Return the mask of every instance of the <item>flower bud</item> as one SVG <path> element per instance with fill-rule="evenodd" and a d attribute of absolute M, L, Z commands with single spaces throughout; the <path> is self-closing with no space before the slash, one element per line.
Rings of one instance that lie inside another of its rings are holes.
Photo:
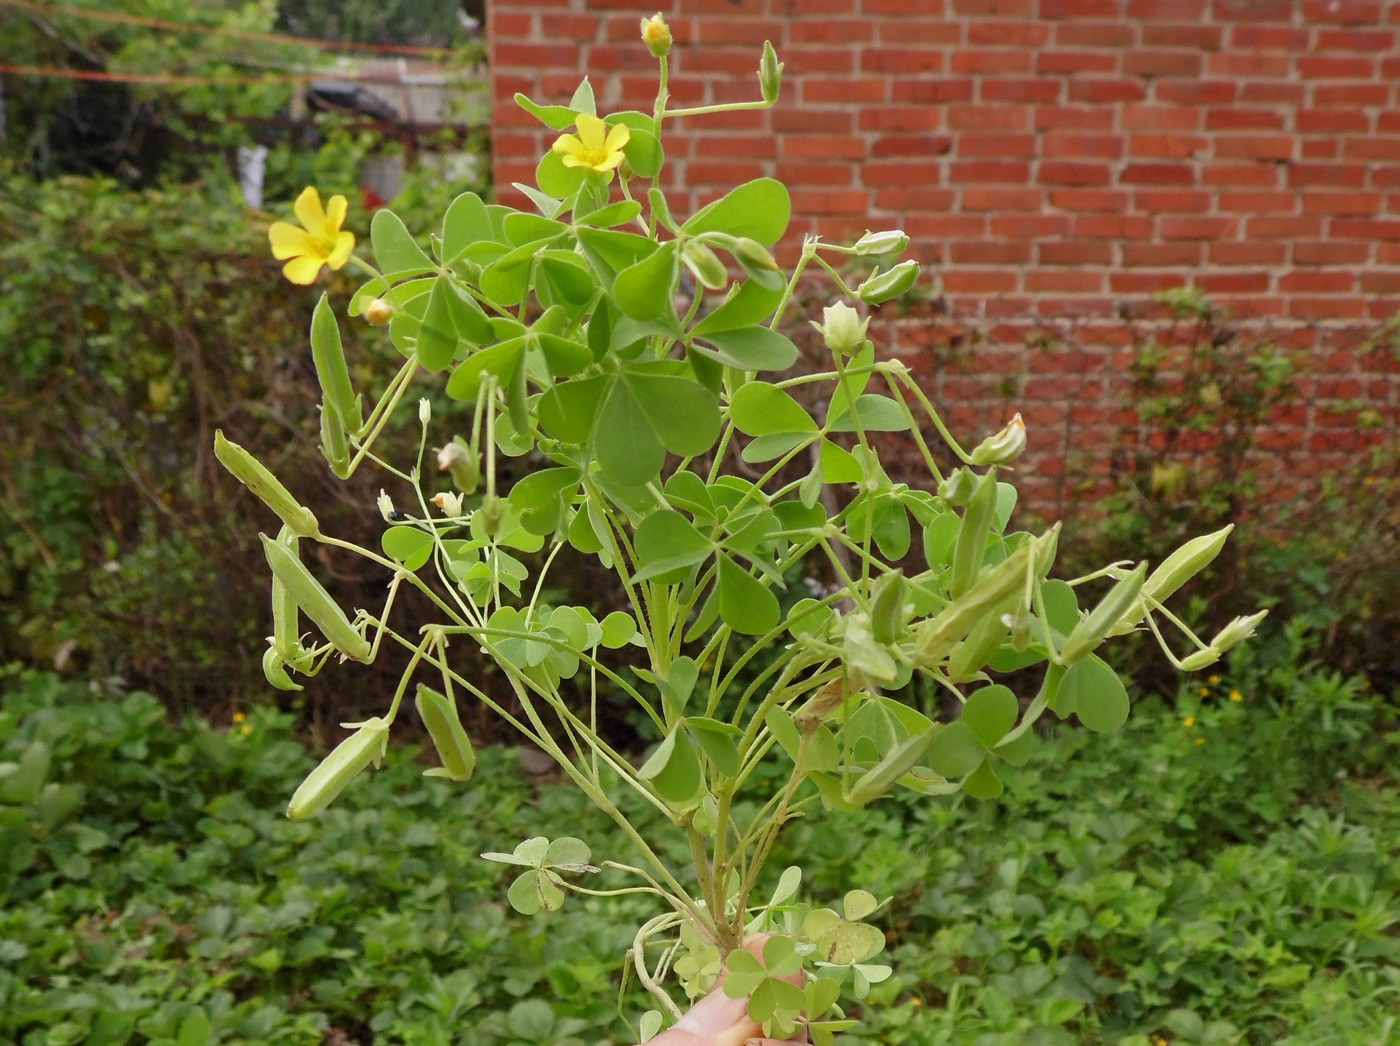
<path fill-rule="evenodd" d="M 377 497 L 376 502 L 377 507 L 386 523 L 392 522 L 396 510 L 392 499 L 382 488 Z"/>
<path fill-rule="evenodd" d="M 505 515 L 506 505 L 501 499 L 494 495 L 487 495 L 476 512 L 481 521 L 481 528 L 486 537 L 494 537 L 497 533 Z"/>
<path fill-rule="evenodd" d="M 890 300 L 907 292 L 913 285 L 919 273 L 919 264 L 913 260 L 907 260 L 884 272 L 876 271 L 857 288 L 856 294 L 859 299 L 870 304 L 877 304 Z"/>
<path fill-rule="evenodd" d="M 1222 653 L 1251 637 L 1258 626 L 1269 612 L 1266 608 L 1252 615 L 1237 617 L 1228 623 L 1216 636 L 1210 644 L 1212 648 Z"/>
<path fill-rule="evenodd" d="M 1018 458 L 1025 449 L 1027 441 L 1025 426 L 1021 416 L 1018 412 L 1005 427 L 994 435 L 986 438 L 972 452 L 970 456 L 972 463 L 979 466 L 1008 464 Z"/>
<path fill-rule="evenodd" d="M 869 318 L 861 319 L 857 310 L 843 302 L 838 302 L 823 309 L 823 324 L 813 322 L 813 326 L 822 333 L 827 347 L 834 353 L 841 355 L 849 355 L 857 351 L 866 340 Z"/>
<path fill-rule="evenodd" d="M 1163 602 L 1183 585 L 1211 563 L 1220 552 L 1234 527 L 1232 523 L 1213 533 L 1194 538 L 1169 555 L 1151 574 L 1144 585 L 1142 594 L 1144 598 Z"/>
<path fill-rule="evenodd" d="M 655 57 L 660 58 L 667 55 L 672 45 L 672 35 L 661 13 L 657 12 L 651 19 L 641 19 L 641 37 L 651 54 Z"/>
<path fill-rule="evenodd" d="M 431 421 L 431 402 L 426 398 L 420 398 L 418 408 L 418 416 L 421 424 L 426 425 Z"/>
<path fill-rule="evenodd" d="M 902 230 L 889 230 L 878 232 L 867 232 L 853 245 L 852 250 L 856 256 L 871 256 L 902 252 L 908 246 L 909 238 Z"/>
<path fill-rule="evenodd" d="M 462 505 L 463 495 L 454 493 L 440 492 L 430 499 L 447 517 L 459 517 L 462 513 Z"/>
<path fill-rule="evenodd" d="M 366 322 L 374 326 L 383 326 L 389 323 L 393 316 L 395 311 L 391 303 L 383 298 L 375 298 L 368 303 L 363 310 L 362 314 Z"/>
<path fill-rule="evenodd" d="M 473 494 L 477 488 L 480 477 L 480 457 L 461 436 L 456 436 L 451 443 L 439 449 L 437 453 L 438 470 L 449 472 L 456 487 L 465 494 Z"/>
<path fill-rule="evenodd" d="M 958 468 L 940 482 L 937 495 L 953 507 L 963 507 L 968 503 L 978 487 L 979 476 L 967 468 Z"/>
<path fill-rule="evenodd" d="M 781 76 L 784 64 L 777 61 L 776 53 L 770 41 L 765 41 L 759 71 L 760 88 L 763 100 L 770 105 L 776 102 L 779 95 L 781 80 Z"/>
<path fill-rule="evenodd" d="M 1214 664 L 1219 660 L 1220 653 L 1211 646 L 1197 651 L 1180 660 L 1178 666 L 1182 671 L 1191 672 L 1198 671 Z"/>
<path fill-rule="evenodd" d="M 342 726 L 358 725 L 358 730 L 335 748 L 311 773 L 296 790 L 287 808 L 287 816 L 293 820 L 304 820 L 315 816 L 326 809 L 356 776 L 371 765 L 378 766 L 386 753 L 389 723 L 380 717 L 374 717 L 360 724 L 342 724 Z"/>

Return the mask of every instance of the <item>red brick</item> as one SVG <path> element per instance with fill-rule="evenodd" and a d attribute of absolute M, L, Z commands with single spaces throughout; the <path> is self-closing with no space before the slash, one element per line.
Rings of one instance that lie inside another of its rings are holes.
<path fill-rule="evenodd" d="M 1040 155 L 1044 158 L 1082 158 L 1119 159 L 1123 151 L 1123 139 L 1116 135 L 1086 134 L 1056 131 L 1045 134 L 1042 138 Z"/>
<path fill-rule="evenodd" d="M 1035 138 L 1030 135 L 991 133 L 965 133 L 958 136 L 957 143 L 957 151 L 959 155 L 968 157 L 975 156 L 1009 157 L 1014 156 L 1033 156 L 1035 152 Z"/>
<path fill-rule="evenodd" d="M 1114 113 L 1111 108 L 1103 106 L 1079 106 L 1058 105 L 1035 107 L 1034 124 L 1037 130 L 1061 129 L 1085 131 L 1111 131 L 1114 127 Z"/>
<path fill-rule="evenodd" d="M 1188 48 L 1200 51 L 1214 51 L 1221 47 L 1224 36 L 1224 28 L 1218 25 L 1204 24 L 1150 23 L 1141 24 L 1143 46 Z"/>
<path fill-rule="evenodd" d="M 953 14 L 963 17 L 1016 18 L 1029 19 L 1034 17 L 1034 0 L 951 0 L 951 9 Z"/>
<path fill-rule="evenodd" d="M 803 105 L 821 105 L 835 102 L 850 105 L 885 102 L 889 83 L 882 78 L 846 80 L 830 80 L 820 77 L 811 76 L 798 79 L 797 84 Z M 781 102 L 777 109 L 784 107 Z"/>
<path fill-rule="evenodd" d="M 1109 266 L 1113 261 L 1113 246 L 1107 241 L 1068 241 L 1064 242 L 1037 242 L 1036 247 L 1036 259 L 1038 264 L 1050 266 L 1065 265 L 1075 266 L 1086 265 L 1096 265 Z"/>
<path fill-rule="evenodd" d="M 1302 0 L 1302 16 L 1305 21 L 1347 24 L 1373 24 L 1380 21 L 1382 8 L 1381 0 Z"/>
<path fill-rule="evenodd" d="M 1154 97 L 1156 101 L 1173 105 L 1198 106 L 1227 104 L 1235 100 L 1238 90 L 1236 82 L 1232 80 L 1163 80 L 1154 85 Z"/>
<path fill-rule="evenodd" d="M 1214 151 L 1217 158 L 1228 159 L 1286 160 L 1293 158 L 1295 142 L 1292 137 L 1283 135 L 1251 135 L 1227 136 L 1221 135 L 1214 140 Z"/>
<path fill-rule="evenodd" d="M 1130 135 L 1128 148 L 1130 156 L 1185 159 L 1204 155 L 1207 149 L 1208 139 L 1200 135 L 1151 134 L 1153 135 Z"/>
<path fill-rule="evenodd" d="M 1287 182 L 1291 187 L 1322 186 L 1337 188 L 1361 188 L 1365 183 L 1368 168 L 1362 165 L 1351 165 L 1308 163 L 1296 163 L 1289 166 L 1287 174 Z"/>
<path fill-rule="evenodd" d="M 1127 163 L 1120 173 L 1120 181 L 1124 184 L 1188 185 L 1196 183 L 1196 172 L 1193 166 L 1186 164 L 1160 163 L 1146 163 Z"/>
<path fill-rule="evenodd" d="M 969 75 L 987 74 L 1024 75 L 1031 71 L 1031 52 L 984 50 L 959 50 L 952 53 L 949 62 L 949 72 L 954 74 Z"/>
<path fill-rule="evenodd" d="M 873 157 L 900 156 L 931 157 L 946 154 L 951 147 L 951 139 L 945 135 L 883 135 L 875 138 L 871 146 L 870 153 Z"/>
<path fill-rule="evenodd" d="M 1290 55 L 1259 52 L 1240 52 L 1222 51 L 1208 56 L 1206 66 L 1208 74 L 1212 76 L 1236 78 L 1284 78 L 1288 76 L 1292 59 Z"/>
<path fill-rule="evenodd" d="M 1291 316 L 1301 319 L 1331 320 L 1358 319 L 1367 315 L 1367 303 L 1365 299 L 1352 297 L 1305 297 L 1297 296 L 1290 299 L 1288 307 Z"/>
<path fill-rule="evenodd" d="M 1176 132 L 1197 130 L 1201 123 L 1200 110 L 1194 107 L 1147 105 L 1130 105 L 1123 108 L 1121 119 L 1122 129 L 1126 131 L 1149 131 Z"/>
<path fill-rule="evenodd" d="M 940 109 L 893 105 L 889 106 L 869 106 L 862 109 L 858 121 L 861 130 L 884 132 L 919 132 L 941 130 L 942 113 Z"/>
<path fill-rule="evenodd" d="M 1215 162 L 1204 166 L 1202 173 L 1202 183 L 1206 185 L 1219 186 L 1249 186 L 1265 188 L 1276 186 L 1279 182 L 1279 170 L 1273 165 L 1257 163 L 1235 163 Z"/>
<path fill-rule="evenodd" d="M 1271 130 L 1282 131 L 1285 127 L 1285 115 L 1277 110 L 1231 107 L 1229 108 L 1211 108 L 1206 113 L 1206 131 L 1229 130 Z"/>
<path fill-rule="evenodd" d="M 1330 233 L 1333 238 L 1344 238 L 1383 240 L 1400 240 L 1400 220 L 1341 218 L 1335 218 L 1331 220 Z"/>
<path fill-rule="evenodd" d="M 1164 77 L 1191 77 L 1199 75 L 1204 65 L 1204 57 L 1200 52 L 1165 50 L 1129 52 L 1123 56 L 1122 71 L 1123 75 L 1149 78 Z"/>
<path fill-rule="evenodd" d="M 799 189 L 791 190 L 792 206 L 794 213 L 812 215 L 863 215 L 868 212 L 870 201 L 869 195 L 864 189 L 837 190 L 833 189 Z"/>
<path fill-rule="evenodd" d="M 1322 234 L 1322 219 L 1315 216 L 1285 217 L 1273 216 L 1249 216 L 1246 221 L 1246 236 L 1261 239 L 1285 239 L 1316 238 Z"/>
<path fill-rule="evenodd" d="M 1024 131 L 1030 129 L 1030 111 L 1027 107 L 1002 105 L 996 106 L 950 105 L 946 110 L 947 127 L 951 130 L 1001 131 Z"/>
<path fill-rule="evenodd" d="M 1038 211 L 1041 204 L 1042 194 L 1039 189 L 1030 187 L 1008 188 L 977 186 L 964 187 L 961 196 L 961 205 L 964 210 L 993 212 L 1004 211 Z"/>
<path fill-rule="evenodd" d="M 1292 16 L 1296 0 L 1214 0 L 1213 14 L 1217 19 L 1231 21 L 1288 21 Z"/>
<path fill-rule="evenodd" d="M 890 87 L 891 101 L 902 102 L 921 104 L 935 104 L 960 101 L 970 101 L 973 95 L 973 82 L 965 77 L 954 79 L 923 79 L 911 81 L 897 80 Z"/>
<path fill-rule="evenodd" d="M 1122 245 L 1122 266 L 1132 268 L 1157 268 L 1169 266 L 1195 267 L 1201 264 L 1205 249 L 1202 243 L 1185 241 L 1173 243 L 1129 242 Z"/>
<path fill-rule="evenodd" d="M 1113 102 L 1136 102 L 1146 98 L 1146 91 L 1142 83 L 1134 79 L 1120 78 L 1105 79 L 1085 78 L 1070 79 L 1068 95 L 1070 102 L 1088 102 L 1092 103 Z"/>
<path fill-rule="evenodd" d="M 1064 210 L 1083 213 L 1101 213 L 1120 214 L 1128 209 L 1129 198 L 1126 192 L 1119 190 L 1108 190 L 1081 188 L 1055 188 L 1050 191 L 1049 199 L 1051 206 Z"/>
<path fill-rule="evenodd" d="M 1211 209 L 1212 193 L 1203 190 L 1163 189 L 1138 189 L 1133 192 L 1133 209 L 1155 214 L 1170 213 L 1187 213 L 1200 216 Z"/>
<path fill-rule="evenodd" d="M 985 22 L 970 22 L 966 24 L 966 43 L 971 46 L 1024 47 L 1040 47 L 1048 41 L 1050 34 L 1050 27 L 1044 23 L 1032 21 L 1024 22 L 989 21 Z"/>
<path fill-rule="evenodd" d="M 1116 214 L 1079 214 L 1074 219 L 1074 234 L 1078 237 L 1093 239 L 1143 239 L 1151 236 L 1153 223 L 1151 217 Z"/>
<path fill-rule="evenodd" d="M 1370 130 L 1370 118 L 1366 113 L 1357 109 L 1338 108 L 1298 110 L 1294 115 L 1296 129 L 1299 133 L 1332 134 L 1348 132 L 1365 133 Z"/>
<path fill-rule="evenodd" d="M 978 270 L 950 269 L 939 274 L 942 284 L 946 292 L 952 294 L 997 294 L 1017 290 L 1017 276 L 1015 272 L 1001 269 Z"/>
<path fill-rule="evenodd" d="M 1063 84 L 1058 80 L 1018 78 L 982 78 L 978 87 L 978 99 L 985 102 L 1054 102 L 1063 96 Z"/>
<path fill-rule="evenodd" d="M 1400 271 L 1384 272 L 1373 271 L 1363 271 L 1360 275 L 1360 290 L 1367 294 L 1376 294 L 1393 295 L 1400 294 Z"/>
<path fill-rule="evenodd" d="M 1366 83 L 1344 83 L 1342 84 L 1317 84 L 1313 86 L 1313 104 L 1319 107 L 1336 106 L 1345 107 L 1349 106 L 1386 105 L 1389 99 L 1389 85 Z"/>
<path fill-rule="evenodd" d="M 956 45 L 962 41 L 961 25 L 957 22 L 940 19 L 910 19 L 907 10 L 900 13 L 905 16 L 882 21 L 877 29 L 880 43 L 888 45 L 930 45 L 942 47 Z"/>
<path fill-rule="evenodd" d="M 1288 252 L 1288 245 L 1283 243 L 1223 241 L 1207 243 L 1208 260 L 1211 265 L 1230 266 L 1277 266 L 1285 263 Z"/>
<path fill-rule="evenodd" d="M 1301 83 L 1274 81 L 1245 81 L 1240 85 L 1239 100 L 1246 105 L 1260 105 L 1280 107 L 1295 107 L 1304 104 L 1307 88 Z"/>
<path fill-rule="evenodd" d="M 1244 294 L 1256 294 L 1270 291 L 1271 275 L 1266 272 L 1242 272 L 1240 273 L 1208 273 L 1199 278 L 1199 284 L 1208 294 L 1219 295 Z"/>
<path fill-rule="evenodd" d="M 1235 216 L 1196 216 L 1192 217 L 1164 215 L 1159 220 L 1158 226 L 1161 237 L 1166 240 L 1217 240 L 1227 236 L 1238 235 L 1239 219 Z"/>
<path fill-rule="evenodd" d="M 1010 183 L 1024 187 L 1030 180 L 1030 162 L 1025 160 L 977 160 L 953 162 L 948 165 L 948 180 L 952 184 Z"/>
<path fill-rule="evenodd" d="M 1308 42 L 1308 31 L 1305 27 L 1284 25 L 1237 25 L 1231 27 L 1229 39 L 1231 48 L 1237 50 L 1280 50 L 1298 53 L 1306 50 Z"/>
<path fill-rule="evenodd" d="M 1131 46 L 1137 41 L 1134 27 L 1121 21 L 1102 22 L 1072 21 L 1059 24 L 1056 28 L 1055 41 L 1058 46 L 1123 49 Z"/>
<path fill-rule="evenodd" d="M 1348 137 L 1343 140 L 1341 155 L 1347 160 L 1392 161 L 1400 154 L 1400 138 Z"/>
<path fill-rule="evenodd" d="M 923 185 L 906 186 L 902 188 L 881 189 L 876 192 L 875 204 L 879 209 L 906 213 L 906 231 L 911 237 L 918 235 L 934 236 L 953 235 L 978 236 L 983 229 L 983 220 L 981 216 L 948 215 L 955 202 L 955 192 Z"/>
<path fill-rule="evenodd" d="M 942 165 L 934 162 L 891 161 L 866 163 L 861 165 L 859 184 L 866 184 L 875 187 L 894 187 L 916 183 L 936 185 L 940 183 L 942 174 Z"/>
<path fill-rule="evenodd" d="M 1372 53 L 1393 51 L 1397 45 L 1397 35 L 1394 30 L 1376 29 L 1323 29 L 1317 31 L 1314 45 L 1316 49 L 1327 51 L 1351 51 Z"/>
<path fill-rule="evenodd" d="M 1140 18 L 1151 21 L 1188 20 L 1202 19 L 1206 12 L 1207 5 L 1205 0 L 1128 0 L 1126 15 L 1130 18 Z"/>
<path fill-rule="evenodd" d="M 1005 215 L 994 215 L 989 221 L 989 233 L 993 236 L 1020 238 L 1056 238 L 1068 235 L 1071 227 L 1070 220 L 1064 216 L 1045 214 L 1009 214 Z"/>
<path fill-rule="evenodd" d="M 855 135 L 838 135 L 816 134 L 796 135 L 785 135 L 775 143 L 779 146 L 780 154 L 783 159 L 840 159 L 863 160 L 869 155 L 865 138 Z M 726 144 L 726 150 L 747 141 L 740 138 L 732 138 Z"/>
<path fill-rule="evenodd" d="M 1372 58 L 1348 56 L 1303 54 L 1298 56 L 1297 62 L 1299 75 L 1309 79 L 1368 79 L 1374 76 L 1376 71 L 1376 61 Z"/>
<path fill-rule="evenodd" d="M 1291 261 L 1296 266 L 1309 266 L 1358 265 L 1367 263 L 1370 253 L 1370 244 L 1357 242 L 1319 241 L 1299 241 L 1292 244 Z"/>
<path fill-rule="evenodd" d="M 1037 54 L 1035 62 L 1035 72 L 1042 76 L 1069 75 L 1078 75 L 1086 73 L 1112 73 L 1118 70 L 1118 57 L 1115 53 L 1049 50 Z"/>
<path fill-rule="evenodd" d="M 848 109 L 823 108 L 813 105 L 805 106 L 777 107 L 769 112 L 772 130 L 782 133 L 819 133 L 848 134 L 854 131 L 854 114 Z M 711 129 L 718 126 L 712 118 L 719 115 L 742 116 L 747 114 L 735 113 L 731 114 L 711 114 L 705 119 L 704 126 Z M 752 122 L 747 120 L 734 126 L 743 127 Z"/>
<path fill-rule="evenodd" d="M 958 241 L 948 244 L 950 263 L 956 265 L 1027 265 L 1031 259 L 1031 246 L 1027 241 L 998 240 Z"/>
<path fill-rule="evenodd" d="M 1110 184 L 1111 174 L 1109 166 L 1103 163 L 1062 161 L 1043 161 L 1040 166 L 1039 183 L 1047 185 L 1103 186 Z"/>
<path fill-rule="evenodd" d="M 1048 20 L 1094 18 L 1116 19 L 1119 15 L 1119 0 L 1040 0 L 1039 17 Z"/>
<path fill-rule="evenodd" d="M 1381 193 L 1350 192 L 1328 192 L 1308 191 L 1303 194 L 1303 213 L 1312 213 L 1346 215 L 1377 216 L 1383 212 Z"/>
<path fill-rule="evenodd" d="M 1182 286 L 1182 276 L 1178 271 L 1173 270 L 1165 272 L 1156 272 L 1140 271 L 1111 273 L 1109 277 L 1109 287 L 1112 292 L 1123 294 L 1152 294 Z"/>
<path fill-rule="evenodd" d="M 784 161 L 779 163 L 774 167 L 772 175 L 788 184 L 824 185 L 847 186 L 857 184 L 857 178 L 861 168 L 846 162 L 825 163 Z M 737 180 L 731 177 L 716 179 L 721 182 Z M 695 166 L 693 160 L 689 167 Z"/>
<path fill-rule="evenodd" d="M 861 53 L 860 68 L 862 72 L 869 74 L 919 75 L 942 72 L 944 68 L 944 54 L 940 51 L 906 48 L 875 48 L 867 47 Z"/>
<path fill-rule="evenodd" d="M 1088 294 L 1101 293 L 1105 288 L 1105 273 L 1091 270 L 1032 270 L 1025 273 L 1024 278 L 1025 290 L 1030 293 L 1055 293 Z"/>
<path fill-rule="evenodd" d="M 875 23 L 866 18 L 825 19 L 810 19 L 794 18 L 784 21 L 788 46 L 792 47 L 806 43 L 849 44 L 869 41 L 872 37 Z"/>

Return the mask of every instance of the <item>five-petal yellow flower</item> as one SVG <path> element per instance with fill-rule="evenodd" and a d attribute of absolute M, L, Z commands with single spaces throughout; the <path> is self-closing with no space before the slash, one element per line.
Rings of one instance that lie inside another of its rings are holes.
<path fill-rule="evenodd" d="M 578 134 L 563 134 L 552 144 L 552 151 L 561 154 L 565 167 L 576 167 L 603 173 L 611 172 L 621 165 L 624 159 L 623 148 L 630 139 L 630 131 L 626 125 L 616 124 L 608 129 L 601 118 L 581 112 L 575 123 Z"/>
<path fill-rule="evenodd" d="M 315 281 L 323 265 L 329 265 L 332 270 L 338 270 L 346 264 L 355 245 L 354 233 L 341 230 L 348 209 L 345 196 L 332 196 L 324 210 L 317 189 L 308 186 L 297 199 L 293 207 L 301 226 L 276 221 L 269 229 L 269 241 L 275 258 L 286 261 L 283 270 L 285 276 L 294 284 L 309 285 Z"/>

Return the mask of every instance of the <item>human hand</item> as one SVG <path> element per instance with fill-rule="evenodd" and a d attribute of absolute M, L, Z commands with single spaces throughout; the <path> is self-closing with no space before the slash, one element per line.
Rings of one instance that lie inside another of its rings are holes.
<path fill-rule="evenodd" d="M 763 1036 L 760 1024 L 752 1020 L 747 1013 L 747 997 L 733 999 L 725 995 L 722 986 L 726 972 L 712 991 L 692 1006 L 677 1023 L 647 1042 L 644 1046 L 790 1046 L 809 1042 L 802 1028 L 791 1039 L 779 1040 Z M 760 934 L 745 940 L 744 948 L 761 960 L 762 947 L 770 934 Z M 785 979 L 800 985 L 802 976 L 800 971 Z"/>

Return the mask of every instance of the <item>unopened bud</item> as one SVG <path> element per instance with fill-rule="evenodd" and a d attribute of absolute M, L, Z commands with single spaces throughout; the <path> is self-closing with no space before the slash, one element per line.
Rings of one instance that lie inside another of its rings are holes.
<path fill-rule="evenodd" d="M 1163 602 L 1183 585 L 1211 563 L 1220 552 L 1234 527 L 1232 523 L 1215 532 L 1192 539 L 1171 554 L 1152 572 L 1144 586 L 1142 594 L 1144 598 Z"/>
<path fill-rule="evenodd" d="M 937 492 L 939 497 L 954 507 L 962 507 L 968 503 L 979 486 L 980 477 L 967 468 L 959 468 L 953 472 L 940 483 Z"/>
<path fill-rule="evenodd" d="M 391 497 L 386 492 L 381 489 L 377 497 L 376 502 L 377 507 L 386 523 L 391 522 L 395 512 L 395 507 Z"/>
<path fill-rule="evenodd" d="M 368 303 L 363 310 L 362 314 L 366 322 L 374 326 L 384 326 L 392 319 L 395 311 L 393 306 L 385 298 L 375 298 Z"/>
<path fill-rule="evenodd" d="M 909 238 L 902 230 L 889 230 L 877 232 L 867 232 L 851 247 L 856 256 L 870 256 L 901 252 L 908 246 Z"/>
<path fill-rule="evenodd" d="M 876 271 L 856 289 L 857 298 L 871 304 L 877 304 L 890 300 L 907 292 L 913 285 L 919 273 L 919 264 L 912 259 L 902 262 L 885 272 Z"/>
<path fill-rule="evenodd" d="M 440 492 L 429 500 L 449 517 L 459 517 L 462 513 L 462 494 Z"/>
<path fill-rule="evenodd" d="M 972 463 L 980 466 L 1008 464 L 1020 456 L 1027 444 L 1026 429 L 1021 416 L 1018 412 L 1007 425 L 997 433 L 985 439 L 972 452 L 970 456 Z"/>
<path fill-rule="evenodd" d="M 455 487 L 466 495 L 476 492 L 480 477 L 480 457 L 462 437 L 458 436 L 451 442 L 437 451 L 438 470 L 450 472 Z"/>
<path fill-rule="evenodd" d="M 672 36 L 669 28 L 660 12 L 650 18 L 641 20 L 641 37 L 651 54 L 655 57 L 660 58 L 667 55 L 672 45 Z"/>
<path fill-rule="evenodd" d="M 770 105 L 776 102 L 779 95 L 781 80 L 781 76 L 784 64 L 777 61 L 776 53 L 770 41 L 765 41 L 759 72 L 760 88 L 763 100 Z"/>
<path fill-rule="evenodd" d="M 476 516 L 481 522 L 481 529 L 486 537 L 495 537 L 504 518 L 506 508 L 505 503 L 495 495 L 488 495 L 483 500 L 482 504 L 476 511 Z"/>
<path fill-rule="evenodd" d="M 427 425 L 431 419 L 432 414 L 430 401 L 425 398 L 420 398 L 418 409 L 418 415 L 421 425 Z"/>
<path fill-rule="evenodd" d="M 862 319 L 854 308 L 841 301 L 823 309 L 823 324 L 813 322 L 813 326 L 821 332 L 828 348 L 837 355 L 848 355 L 857 351 L 866 339 L 869 318 Z"/>

